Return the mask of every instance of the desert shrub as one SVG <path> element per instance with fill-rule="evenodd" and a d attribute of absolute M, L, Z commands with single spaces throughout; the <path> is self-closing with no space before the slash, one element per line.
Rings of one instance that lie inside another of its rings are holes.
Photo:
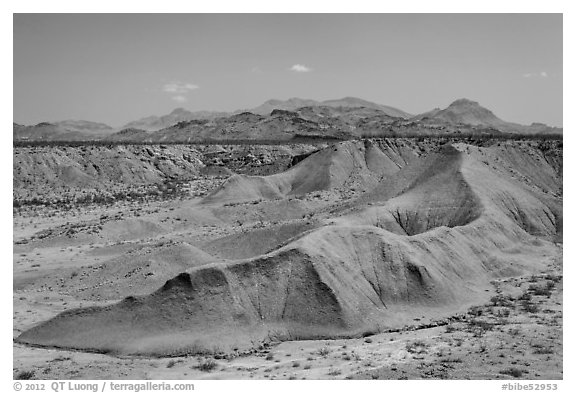
<path fill-rule="evenodd" d="M 217 367 L 217 363 L 212 359 L 204 359 L 200 360 L 198 365 L 197 367 L 200 371 L 209 372 L 213 370 Z"/>
<path fill-rule="evenodd" d="M 303 369 L 307 370 L 311 368 L 311 365 L 309 364 L 305 364 L 307 365 L 304 365 Z"/>
<path fill-rule="evenodd" d="M 513 377 L 518 378 L 522 376 L 525 371 L 517 368 L 512 367 L 501 371 L 500 370 L 500 374 L 509 375 Z"/>
<path fill-rule="evenodd" d="M 476 316 L 481 316 L 483 312 L 483 311 L 482 307 L 478 306 L 474 306 L 476 307 L 471 307 L 468 312 L 469 315 Z"/>
<path fill-rule="evenodd" d="M 71 357 L 68 357 L 60 356 L 58 357 L 53 359 L 52 362 L 60 362 L 64 361 L 71 360 Z"/>
<path fill-rule="evenodd" d="M 493 330 L 494 326 L 494 324 L 489 322 L 478 319 L 473 319 L 469 322 L 469 326 L 473 328 L 474 329 L 479 329 L 483 331 L 488 331 Z"/>
<path fill-rule="evenodd" d="M 371 343 L 374 341 L 370 338 L 367 338 L 363 341 L 366 343 Z"/>
<path fill-rule="evenodd" d="M 522 309 L 527 312 L 532 313 L 537 313 L 539 309 L 538 306 L 528 301 L 524 301 L 522 304 Z"/>
<path fill-rule="evenodd" d="M 551 348 L 538 348 L 532 353 L 537 354 L 553 354 L 554 352 L 555 351 Z"/>
<path fill-rule="evenodd" d="M 447 359 L 443 359 L 442 362 L 445 363 L 461 363 L 464 361 L 460 358 L 449 358 Z"/>
<path fill-rule="evenodd" d="M 331 368 L 328 373 L 328 375 L 332 376 L 336 376 L 341 374 L 341 371 L 339 369 Z"/>
<path fill-rule="evenodd" d="M 188 346 L 184 351 L 185 354 L 190 356 L 207 355 L 212 355 L 218 352 L 218 348 L 214 348 L 210 349 L 197 342 L 194 342 L 194 343 Z"/>
<path fill-rule="evenodd" d="M 486 343 L 480 343 L 479 350 L 480 353 L 482 353 L 486 352 L 487 348 L 487 347 Z"/>
<path fill-rule="evenodd" d="M 537 288 L 537 289 L 533 291 L 533 294 L 537 296 L 543 296 L 550 297 L 551 295 L 551 291 L 547 288 Z"/>
<path fill-rule="evenodd" d="M 17 380 L 29 380 L 34 378 L 35 372 L 32 370 L 28 371 L 22 371 L 17 374 L 15 378 Z"/>
<path fill-rule="evenodd" d="M 453 325 L 447 325 L 445 331 L 447 333 L 451 333 L 457 330 Z"/>
<path fill-rule="evenodd" d="M 524 293 L 518 297 L 518 300 L 526 301 L 530 301 L 532 297 L 532 295 L 530 293 L 526 292 Z"/>
<path fill-rule="evenodd" d="M 509 330 L 508 329 L 508 333 L 513 336 L 517 336 L 520 332 L 520 329 L 518 328 L 513 328 Z"/>
<path fill-rule="evenodd" d="M 292 365 L 292 367 L 296 368 L 299 367 L 300 367 L 300 363 L 298 362 L 294 362 Z"/>
<path fill-rule="evenodd" d="M 417 340 L 406 344 L 406 350 L 410 353 L 414 353 L 418 354 L 425 353 L 427 352 L 428 344 L 421 340 Z"/>
<path fill-rule="evenodd" d="M 549 274 L 544 277 L 547 280 L 549 280 L 555 283 L 557 283 L 562 280 L 562 276 L 557 275 L 553 275 Z"/>
<path fill-rule="evenodd" d="M 513 305 L 512 301 L 514 299 L 510 296 L 496 295 L 491 298 L 491 303 L 495 306 L 506 307 L 510 307 Z"/>
<path fill-rule="evenodd" d="M 174 360 L 170 360 L 167 365 L 166 367 L 168 368 L 172 368 L 177 362 Z"/>
<path fill-rule="evenodd" d="M 325 347 L 321 348 L 317 351 L 318 355 L 325 357 L 330 353 L 330 349 L 328 347 Z"/>

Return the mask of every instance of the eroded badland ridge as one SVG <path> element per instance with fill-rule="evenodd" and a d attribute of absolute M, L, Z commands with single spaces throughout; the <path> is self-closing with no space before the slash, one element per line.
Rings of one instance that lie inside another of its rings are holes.
<path fill-rule="evenodd" d="M 30 370 L 39 378 L 144 378 L 511 378 L 562 378 L 562 140 L 552 138 L 447 137 L 380 138 L 269 144 L 93 144 L 14 147 L 14 303 L 15 373 Z M 334 107 L 318 105 L 298 109 L 298 115 L 323 116 Z M 444 121 L 458 110 L 424 115 Z M 274 109 L 276 116 L 294 119 L 293 112 Z M 234 121 L 262 115 L 239 113 Z M 131 364 L 121 356 L 141 356 Z M 175 127 L 191 134 L 188 125 Z M 487 120 L 484 110 L 474 114 Z M 171 364 L 163 356 L 178 357 Z"/>

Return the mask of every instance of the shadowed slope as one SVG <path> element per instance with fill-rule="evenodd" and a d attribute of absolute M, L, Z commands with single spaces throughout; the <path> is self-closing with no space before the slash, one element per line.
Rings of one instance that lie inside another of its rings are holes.
<path fill-rule="evenodd" d="M 64 313 L 22 334 L 17 340 L 25 343 L 125 353 L 151 353 L 155 354 L 186 353 L 191 347 L 218 347 L 223 351 L 235 346 L 248 347 L 272 335 L 278 338 L 307 338 L 356 334 L 379 327 L 398 327 L 416 316 L 441 316 L 487 297 L 483 291 L 492 277 L 511 275 L 537 268 L 540 260 L 532 257 L 548 247 L 538 248 L 527 243 L 529 236 L 524 237 L 523 254 L 506 252 L 518 241 L 510 241 L 492 227 L 464 227 L 467 231 L 429 233 L 408 238 L 369 226 L 365 227 L 325 227 L 276 252 L 256 259 L 196 268 L 176 277 L 155 293 L 102 308 L 80 309 Z"/>

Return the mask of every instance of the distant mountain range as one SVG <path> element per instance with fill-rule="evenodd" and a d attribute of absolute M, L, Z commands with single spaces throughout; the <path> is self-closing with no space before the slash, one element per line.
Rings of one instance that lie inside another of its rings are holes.
<path fill-rule="evenodd" d="M 466 99 L 458 99 L 444 109 L 436 109 L 414 116 L 399 109 L 352 97 L 346 97 L 341 99 L 321 101 L 293 98 L 284 101 L 270 100 L 255 108 L 232 113 L 204 111 L 194 112 L 179 108 L 164 116 L 151 116 L 130 122 L 118 130 L 102 123 L 77 120 L 70 120 L 26 126 L 13 123 L 13 140 L 81 141 L 86 140 L 102 140 L 132 142 L 186 142 L 208 140 L 287 140 L 299 137 L 328 138 L 346 138 L 367 136 L 378 137 L 407 134 L 437 135 L 454 133 L 459 134 L 562 134 L 562 128 L 550 127 L 541 123 L 522 125 L 504 121 L 476 102 Z"/>
<path fill-rule="evenodd" d="M 362 107 L 381 111 L 387 115 L 395 117 L 408 118 L 412 116 L 412 115 L 398 109 L 388 106 L 378 104 L 354 97 L 346 97 L 341 99 L 321 101 L 323 102 L 312 100 L 295 98 L 291 98 L 285 101 L 277 100 L 270 100 L 259 106 L 248 111 L 256 114 L 265 115 L 270 114 L 273 110 L 278 109 L 293 111 L 299 108 L 304 107 L 318 106 L 350 108 L 358 108 Z"/>
<path fill-rule="evenodd" d="M 106 124 L 81 120 L 66 120 L 51 123 L 47 122 L 43 122 L 32 126 L 24 126 L 13 122 L 13 140 L 67 140 L 74 141 L 98 139 L 108 136 L 118 131 Z"/>

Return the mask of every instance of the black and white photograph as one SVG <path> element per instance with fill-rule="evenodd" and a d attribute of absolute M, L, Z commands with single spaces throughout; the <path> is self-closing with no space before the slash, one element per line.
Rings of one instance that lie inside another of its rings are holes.
<path fill-rule="evenodd" d="M 513 387 L 533 380 L 536 390 L 558 390 L 563 377 L 563 13 L 331 13 L 329 8 L 319 13 L 76 13 L 13 13 L 12 256 L 12 379 L 27 391 L 27 381 L 170 381 L 184 391 L 201 390 L 199 380 L 373 380 L 501 380 Z"/>

